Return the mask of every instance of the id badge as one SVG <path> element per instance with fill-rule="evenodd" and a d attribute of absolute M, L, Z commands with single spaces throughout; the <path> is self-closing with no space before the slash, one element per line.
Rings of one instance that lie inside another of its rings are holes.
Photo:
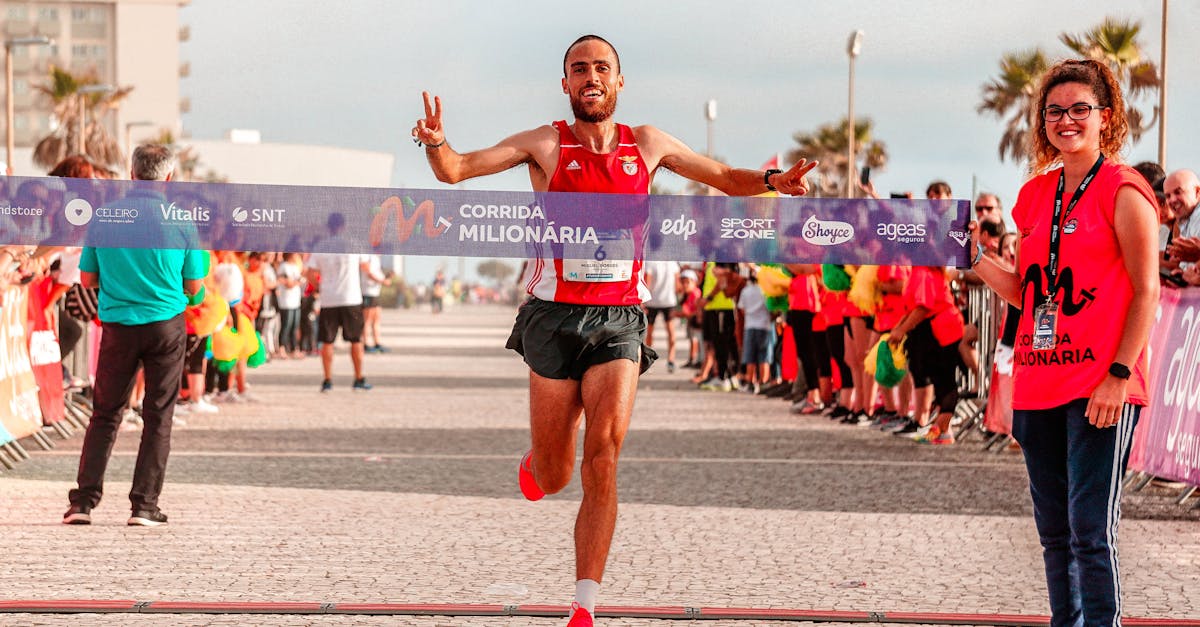
<path fill-rule="evenodd" d="M 1036 351 L 1047 350 L 1053 350 L 1056 345 L 1057 317 L 1059 310 L 1058 304 L 1054 302 L 1046 302 L 1035 308 L 1034 315 L 1035 324 L 1031 348 Z"/>
<path fill-rule="evenodd" d="M 618 282 L 631 280 L 633 272 L 633 261 L 628 260 L 564 259 L 562 263 L 564 280 L 582 282 Z"/>

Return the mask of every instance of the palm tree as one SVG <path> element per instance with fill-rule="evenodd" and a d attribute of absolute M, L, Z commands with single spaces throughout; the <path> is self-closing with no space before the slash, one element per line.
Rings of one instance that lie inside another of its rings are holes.
<path fill-rule="evenodd" d="M 977 108 L 978 113 L 990 113 L 999 118 L 1007 118 L 1004 131 L 999 146 L 999 156 L 1002 161 L 1010 158 L 1019 162 L 1025 158 L 1029 131 L 1037 121 L 1035 95 L 1038 81 L 1049 65 L 1045 54 L 1039 47 L 1015 53 L 1005 53 L 1000 62 L 1001 71 L 999 76 L 983 86 L 983 101 Z"/>
<path fill-rule="evenodd" d="M 1135 141 L 1157 122 L 1159 111 L 1155 106 L 1151 121 L 1144 123 L 1145 115 L 1132 103 L 1144 94 L 1157 92 L 1160 82 L 1158 68 L 1145 54 L 1137 40 L 1141 26 L 1139 21 L 1107 18 L 1103 23 L 1079 35 L 1061 34 L 1059 40 L 1076 55 L 1106 63 L 1124 86 L 1131 139 Z M 998 149 L 1001 160 L 1024 161 L 1029 131 L 1039 120 L 1033 99 L 1041 77 L 1050 64 L 1045 52 L 1038 47 L 1024 51 L 1005 54 L 1000 61 L 1001 73 L 982 86 L 983 100 L 976 108 L 980 114 L 988 113 L 1007 121 Z"/>
<path fill-rule="evenodd" d="M 1123 87 L 1127 98 L 1127 116 L 1131 138 L 1135 141 L 1158 121 L 1159 109 L 1154 107 L 1151 120 L 1143 124 L 1144 114 L 1131 102 L 1148 92 L 1154 94 L 1160 85 L 1158 68 L 1154 62 L 1149 60 L 1137 40 L 1141 26 L 1140 21 L 1127 19 L 1122 20 L 1109 17 L 1101 24 L 1079 35 L 1061 34 L 1060 41 L 1078 55 L 1107 64 Z"/>
<path fill-rule="evenodd" d="M 133 87 L 122 87 L 108 93 L 79 93 L 80 88 L 100 83 L 98 77 L 94 72 L 77 75 L 52 65 L 48 84 L 36 86 L 38 90 L 49 97 L 53 104 L 53 114 L 58 126 L 50 134 L 38 142 L 34 149 L 33 158 L 36 164 L 49 170 L 67 156 L 76 153 L 79 145 L 81 122 L 86 111 L 87 126 L 82 130 L 84 155 L 96 163 L 106 167 L 124 169 L 124 155 L 118 142 L 110 135 L 100 118 L 109 110 L 117 108 L 122 100 L 132 91 Z"/>
<path fill-rule="evenodd" d="M 821 177 L 817 187 L 820 196 L 845 196 L 847 181 L 848 146 L 847 141 L 848 119 L 844 118 L 838 122 L 821 125 L 812 133 L 798 132 L 793 137 L 798 145 L 787 153 L 787 159 L 794 163 L 801 159 L 816 160 L 820 162 L 816 170 Z M 869 118 L 859 118 L 855 123 L 856 160 L 861 160 L 862 165 L 881 171 L 889 161 L 886 146 L 882 141 L 872 139 L 873 121 Z"/>

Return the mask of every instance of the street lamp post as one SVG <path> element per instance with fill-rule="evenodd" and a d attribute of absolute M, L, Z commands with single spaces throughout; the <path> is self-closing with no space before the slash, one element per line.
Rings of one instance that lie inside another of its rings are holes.
<path fill-rule="evenodd" d="M 151 121 L 144 121 L 127 122 L 124 126 L 125 136 L 124 134 L 125 146 L 125 151 L 127 158 L 127 168 L 131 170 L 132 166 L 132 128 L 140 126 L 151 126 L 155 123 Z"/>
<path fill-rule="evenodd" d="M 848 155 L 846 189 L 846 197 L 851 198 L 855 197 L 854 188 L 855 164 L 855 129 L 854 94 L 855 59 L 860 53 L 864 34 L 863 30 L 857 30 L 850 36 L 847 47 L 847 52 L 849 57 L 848 118 L 847 136 L 848 142 Z"/>
<path fill-rule="evenodd" d="M 53 40 L 44 36 L 9 39 L 4 41 L 5 57 L 5 101 L 6 147 L 5 174 L 10 177 L 13 173 L 12 164 L 15 141 L 14 101 L 13 94 L 14 85 L 12 61 L 12 49 L 17 46 L 48 45 L 52 44 Z"/>
<path fill-rule="evenodd" d="M 1159 85 L 1159 110 L 1158 133 L 1158 164 L 1165 169 L 1167 167 L 1166 160 L 1166 126 L 1167 104 L 1167 35 L 1168 13 L 1168 0 L 1162 0 L 1160 68 L 1161 75 Z"/>
<path fill-rule="evenodd" d="M 706 102 L 705 109 L 705 116 L 707 123 L 707 131 L 706 154 L 710 159 L 713 155 L 713 134 L 714 122 L 717 116 L 717 100 L 711 99 Z"/>
<path fill-rule="evenodd" d="M 75 92 L 78 98 L 80 110 L 80 122 L 79 133 L 77 139 L 77 153 L 86 157 L 86 141 L 85 137 L 87 128 L 86 124 L 87 108 L 84 96 L 91 94 L 106 94 L 116 91 L 115 86 L 104 84 L 95 84 L 80 86 Z"/>

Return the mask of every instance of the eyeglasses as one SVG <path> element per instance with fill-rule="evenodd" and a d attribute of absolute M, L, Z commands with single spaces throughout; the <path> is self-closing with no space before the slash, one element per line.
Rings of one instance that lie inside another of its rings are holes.
<path fill-rule="evenodd" d="M 985 205 L 976 205 L 974 209 L 978 212 L 987 211 L 991 211 L 997 209 L 997 206 Z"/>
<path fill-rule="evenodd" d="M 1067 108 L 1055 106 L 1048 106 L 1041 111 L 1043 119 L 1047 122 L 1055 122 L 1060 121 L 1063 117 L 1064 113 L 1069 115 L 1070 119 L 1077 121 L 1081 121 L 1088 118 L 1092 110 L 1097 109 L 1106 109 L 1110 107 L 1096 106 L 1083 103 L 1076 103 Z"/>

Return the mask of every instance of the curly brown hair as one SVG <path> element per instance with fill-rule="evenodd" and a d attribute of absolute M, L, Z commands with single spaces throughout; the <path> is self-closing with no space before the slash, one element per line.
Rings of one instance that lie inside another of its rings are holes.
<path fill-rule="evenodd" d="M 94 165 L 85 157 L 80 155 L 71 155 L 59 162 L 48 174 L 48 176 L 56 177 L 77 178 L 86 178 L 84 179 L 96 178 Z"/>
<path fill-rule="evenodd" d="M 1041 174 L 1060 162 L 1060 153 L 1050 142 L 1046 134 L 1046 127 L 1041 113 L 1045 107 L 1048 94 L 1056 86 L 1067 83 L 1076 83 L 1089 87 L 1096 97 L 1099 105 L 1111 109 L 1110 118 L 1100 134 L 1100 151 L 1108 160 L 1121 161 L 1120 154 L 1125 145 L 1129 130 L 1126 114 L 1126 105 L 1120 85 L 1108 66 L 1095 60 L 1076 60 L 1072 59 L 1059 62 L 1046 71 L 1038 91 L 1037 107 L 1034 113 L 1036 123 L 1032 126 L 1029 152 L 1030 170 L 1033 174 Z"/>

